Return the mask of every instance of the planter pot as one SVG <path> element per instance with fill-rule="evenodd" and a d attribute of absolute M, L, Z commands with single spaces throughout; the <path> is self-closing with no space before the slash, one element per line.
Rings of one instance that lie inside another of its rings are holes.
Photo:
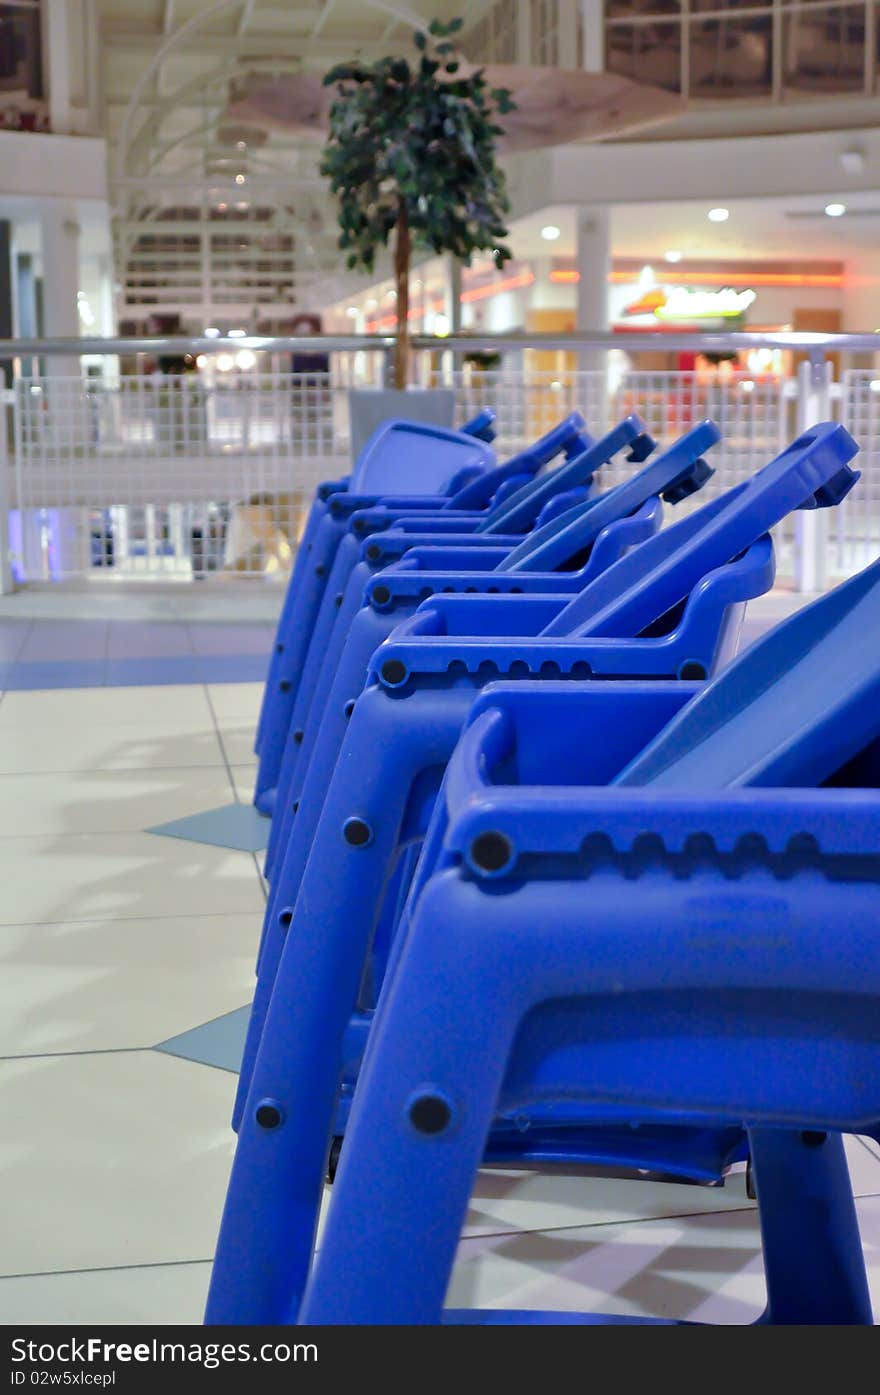
<path fill-rule="evenodd" d="M 372 434 L 381 424 L 390 419 L 405 419 L 452 428 L 456 395 L 452 389 L 351 389 L 349 393 L 349 407 L 352 461 L 356 460 Z"/>

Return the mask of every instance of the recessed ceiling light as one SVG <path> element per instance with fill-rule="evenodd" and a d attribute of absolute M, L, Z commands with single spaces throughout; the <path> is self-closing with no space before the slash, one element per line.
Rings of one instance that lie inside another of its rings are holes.
<path fill-rule="evenodd" d="M 354 306 L 348 306 L 346 310 L 346 315 L 350 318 L 356 318 L 358 315 L 358 309 Z"/>
<path fill-rule="evenodd" d="M 669 250 L 664 253 L 664 259 L 670 263 L 679 263 L 682 259 L 682 252 L 677 250 Z"/>
<path fill-rule="evenodd" d="M 246 177 L 243 173 L 237 173 L 235 176 L 235 183 L 238 185 L 242 185 L 245 183 Z"/>
<path fill-rule="evenodd" d="M 837 218 L 843 216 L 846 212 L 846 205 L 839 203 L 830 203 L 825 206 L 824 211 L 826 215 L 833 218 Z"/>
<path fill-rule="evenodd" d="M 542 227 L 541 232 L 541 236 L 544 240 L 551 241 L 558 240 L 562 232 L 559 227 L 553 224 Z"/>
<path fill-rule="evenodd" d="M 730 215 L 728 209 L 723 207 L 716 207 L 709 210 L 707 216 L 710 221 L 718 223 L 727 221 Z"/>

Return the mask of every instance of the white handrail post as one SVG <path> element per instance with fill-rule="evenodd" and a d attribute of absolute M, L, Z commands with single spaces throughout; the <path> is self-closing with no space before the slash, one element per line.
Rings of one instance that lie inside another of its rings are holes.
<path fill-rule="evenodd" d="M 828 517 L 825 509 L 798 510 L 795 523 L 795 581 L 799 592 L 821 592 L 827 583 Z M 798 434 L 802 434 L 817 423 L 828 419 L 830 415 L 830 390 L 832 366 L 822 353 L 804 361 L 798 366 L 797 383 L 797 420 Z"/>
<path fill-rule="evenodd" d="M 15 400 L 14 389 L 0 388 L 0 595 L 10 594 L 15 590 L 10 557 L 10 462 L 8 446 L 10 418 L 9 406 L 15 412 Z M 4 381 L 1 372 L 0 382 Z"/>

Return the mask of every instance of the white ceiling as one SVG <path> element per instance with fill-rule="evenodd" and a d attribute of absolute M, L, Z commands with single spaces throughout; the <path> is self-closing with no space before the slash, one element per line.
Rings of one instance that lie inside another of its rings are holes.
<path fill-rule="evenodd" d="M 700 259 L 752 259 L 788 257 L 844 261 L 876 253 L 880 244 L 880 194 L 848 194 L 830 189 L 826 195 L 797 198 L 729 201 L 730 218 L 724 223 L 711 223 L 706 216 L 711 203 L 672 202 L 663 204 L 617 206 L 612 210 L 611 231 L 613 255 L 659 260 L 670 248 Z M 576 209 L 556 206 L 512 223 L 510 244 L 518 257 L 556 256 L 569 257 L 575 254 Z M 844 202 L 848 212 L 841 218 L 824 216 L 825 203 Z M 541 238 L 541 228 L 548 224 L 559 226 L 562 235 L 552 243 Z"/>

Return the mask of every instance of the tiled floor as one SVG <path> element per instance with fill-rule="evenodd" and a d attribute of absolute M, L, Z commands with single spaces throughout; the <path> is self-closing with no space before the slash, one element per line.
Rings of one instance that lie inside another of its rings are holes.
<path fill-rule="evenodd" d="M 7 690 L 0 701 L 0 1111 L 5 1122 L 0 1160 L 0 1322 L 194 1322 L 200 1319 L 232 1149 L 229 1121 L 235 1075 L 188 1058 L 190 1030 L 208 1022 L 228 1043 L 241 1028 L 236 1011 L 248 1003 L 264 895 L 256 856 L 148 834 L 149 825 L 249 797 L 254 768 L 250 742 L 261 693 L 258 681 L 112 686 L 111 663 L 157 661 L 142 652 L 134 629 L 125 636 L 101 616 L 80 623 L 102 627 L 102 658 L 87 660 L 55 618 L 0 621 L 0 664 L 56 664 L 59 682 L 42 691 Z M 721 1190 L 623 1179 L 486 1173 L 473 1199 L 449 1296 L 451 1303 L 607 1311 L 746 1323 L 761 1310 L 763 1288 L 755 1211 L 737 1174 Z M 878 1313 L 880 1309 L 880 1147 L 851 1139 L 849 1154 Z M 236 646 L 238 625 L 197 643 L 188 621 L 160 620 L 165 650 L 188 644 L 187 662 L 205 654 L 246 675 L 253 652 Z M 63 667 L 93 661 L 104 665 L 102 685 L 62 690 Z M 22 658 L 8 634 L 22 624 Z"/>

